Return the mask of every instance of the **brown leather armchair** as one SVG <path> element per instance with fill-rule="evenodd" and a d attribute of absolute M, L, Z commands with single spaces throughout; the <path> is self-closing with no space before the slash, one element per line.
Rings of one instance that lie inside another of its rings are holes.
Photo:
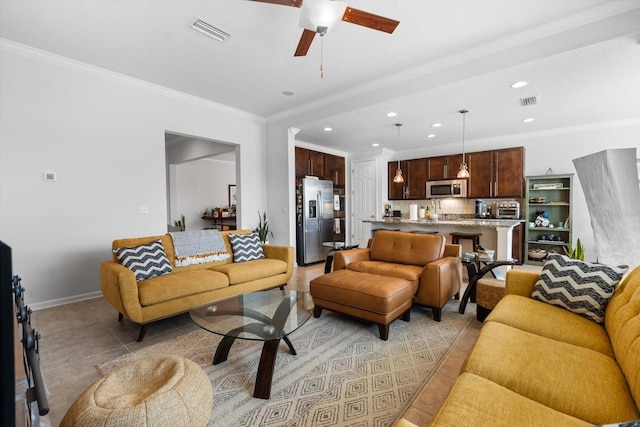
<path fill-rule="evenodd" d="M 355 271 L 407 279 L 417 286 L 417 291 L 413 299 L 414 303 L 432 308 L 435 321 L 441 321 L 441 308 L 455 295 L 460 292 L 462 281 L 462 264 L 459 257 L 460 245 L 446 244 L 445 236 L 439 235 L 382 230 L 377 230 L 370 242 L 370 247 L 336 252 L 334 260 L 334 270 L 346 269 Z"/>

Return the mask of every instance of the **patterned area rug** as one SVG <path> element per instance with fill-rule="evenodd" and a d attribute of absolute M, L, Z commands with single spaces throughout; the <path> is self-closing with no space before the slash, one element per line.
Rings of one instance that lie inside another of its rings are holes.
<path fill-rule="evenodd" d="M 436 369 L 460 334 L 474 317 L 471 309 L 464 316 L 457 313 L 458 301 L 452 301 L 443 309 L 442 322 L 434 322 L 429 310 L 413 307 L 409 323 L 399 319 L 391 324 L 388 342 L 380 340 L 376 326 L 324 310 L 320 319 L 313 318 L 290 336 L 298 355 L 291 355 L 283 341 L 278 352 L 270 400 L 252 398 L 262 343 L 257 341 L 236 340 L 229 354 L 228 360 L 216 366 L 211 365 L 213 354 L 221 338 L 204 330 L 193 332 L 183 337 L 152 346 L 97 366 L 102 375 L 134 359 L 148 355 L 165 354 L 179 355 L 197 362 L 209 376 L 214 390 L 214 401 L 209 427 L 252 426 L 390 426 L 403 414 Z"/>

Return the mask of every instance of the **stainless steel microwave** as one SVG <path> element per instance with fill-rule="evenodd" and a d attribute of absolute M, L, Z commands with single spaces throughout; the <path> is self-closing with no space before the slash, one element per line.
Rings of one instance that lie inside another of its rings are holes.
<path fill-rule="evenodd" d="M 461 179 L 451 179 L 453 180 L 429 181 L 426 184 L 426 198 L 467 198 L 467 180 Z"/>

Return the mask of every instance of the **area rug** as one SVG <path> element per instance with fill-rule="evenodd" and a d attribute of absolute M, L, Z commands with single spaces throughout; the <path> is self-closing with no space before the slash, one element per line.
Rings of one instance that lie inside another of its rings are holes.
<path fill-rule="evenodd" d="M 235 340 L 227 361 L 215 366 L 211 365 L 213 356 L 221 337 L 203 330 L 192 332 L 183 337 L 152 346 L 98 365 L 99 372 L 104 376 L 116 368 L 137 358 L 149 355 L 166 354 L 183 356 L 197 362 L 209 376 L 215 394 L 209 427 L 254 426 L 390 426 L 402 415 L 437 368 L 456 340 L 474 317 L 471 309 L 463 316 L 457 312 L 458 301 L 452 301 L 443 308 L 442 322 L 434 322 L 429 309 L 412 308 L 410 323 L 398 319 L 391 324 L 388 341 L 380 341 L 377 326 L 324 310 L 319 319 L 313 318 L 289 336 L 298 354 L 294 357 L 283 342 L 277 357 L 270 400 L 252 398 L 262 345 L 259 341 Z"/>

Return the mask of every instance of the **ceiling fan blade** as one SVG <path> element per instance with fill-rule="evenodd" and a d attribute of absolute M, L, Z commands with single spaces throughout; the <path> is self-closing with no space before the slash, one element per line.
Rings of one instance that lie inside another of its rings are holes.
<path fill-rule="evenodd" d="M 399 23 L 399 21 L 377 15 L 350 7 L 347 7 L 342 19 L 343 21 L 359 25 L 388 33 L 393 33 Z"/>
<path fill-rule="evenodd" d="M 254 1 L 266 3 L 276 4 L 280 5 L 296 7 L 300 7 L 302 3 L 302 0 L 252 0 Z"/>
<path fill-rule="evenodd" d="M 310 30 L 304 29 L 300 39 L 299 43 L 295 52 L 294 56 L 305 56 L 307 53 L 315 36 L 316 33 Z"/>

